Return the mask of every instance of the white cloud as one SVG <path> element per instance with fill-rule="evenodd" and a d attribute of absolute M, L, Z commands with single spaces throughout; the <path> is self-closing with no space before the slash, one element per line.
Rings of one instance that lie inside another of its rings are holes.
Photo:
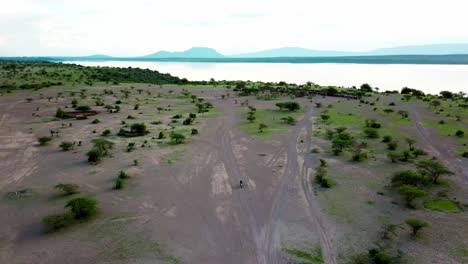
<path fill-rule="evenodd" d="M 0 55 L 83 55 L 98 53 L 124 56 L 145 54 L 160 50 L 182 50 L 194 46 L 206 46 L 215 48 L 224 53 L 233 53 L 285 46 L 299 46 L 318 49 L 353 50 L 364 50 L 388 46 L 429 43 L 468 42 L 468 32 L 465 27 L 468 23 L 468 17 L 464 13 L 468 8 L 468 3 L 463 0 L 411 0 L 376 1 L 366 0 L 291 0 L 287 1 L 271 0 L 239 0 L 235 1 L 211 0 L 190 1 L 186 0 L 135 0 L 131 1 L 115 0 L 86 0 L 74 1 L 44 0 L 0 0 Z"/>

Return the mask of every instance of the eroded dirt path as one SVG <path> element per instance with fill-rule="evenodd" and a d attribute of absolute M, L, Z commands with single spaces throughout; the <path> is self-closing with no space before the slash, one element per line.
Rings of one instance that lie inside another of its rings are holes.
<path fill-rule="evenodd" d="M 282 239 L 282 227 L 290 202 L 290 196 L 304 197 L 305 203 L 297 205 L 308 215 L 307 221 L 301 224 L 310 226 L 318 234 L 325 263 L 336 263 L 336 258 L 331 236 L 327 231 L 320 208 L 312 189 L 309 173 L 317 161 L 309 158 L 311 146 L 311 123 L 312 109 L 308 109 L 305 113 L 304 118 L 296 124 L 288 134 L 286 139 L 271 156 L 266 166 L 273 167 L 281 157 L 285 157 L 286 162 L 285 167 L 280 174 L 277 182 L 269 199 L 257 200 L 259 196 L 253 193 L 262 191 L 260 186 L 253 190 L 249 183 L 243 190 L 234 189 L 236 199 L 239 199 L 240 207 L 240 215 L 242 226 L 242 237 L 246 244 L 251 244 L 254 248 L 256 263 L 285 263 Z M 236 144 L 233 131 L 237 131 L 235 126 L 238 119 L 235 110 L 231 106 L 224 104 L 219 106 L 223 112 L 223 122 L 217 133 L 223 153 L 222 158 L 231 184 L 236 187 L 241 179 L 246 183 L 255 182 L 249 175 L 249 171 L 242 168 L 233 148 Z M 263 213 L 258 208 L 266 203 L 269 210 Z"/>

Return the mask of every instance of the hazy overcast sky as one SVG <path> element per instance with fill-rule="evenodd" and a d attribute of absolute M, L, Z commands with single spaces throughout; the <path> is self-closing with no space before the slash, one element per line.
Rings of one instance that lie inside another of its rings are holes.
<path fill-rule="evenodd" d="M 35 55 L 77 55 L 106 54 L 120 56 L 142 55 L 161 50 L 177 51 L 196 46 L 212 47 L 223 53 L 227 54 L 289 46 L 297 46 L 315 49 L 357 51 L 411 44 L 468 43 L 468 0 L 460 0 L 289 0 L 285 1 L 267 0 L 124 0 L 0 0 L 0 56 Z"/>

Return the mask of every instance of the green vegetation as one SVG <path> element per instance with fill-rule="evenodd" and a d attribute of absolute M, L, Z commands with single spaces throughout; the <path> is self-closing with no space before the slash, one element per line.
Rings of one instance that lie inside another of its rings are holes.
<path fill-rule="evenodd" d="M 294 120 L 299 119 L 303 115 L 303 111 L 288 112 L 284 111 L 267 109 L 258 109 L 254 110 L 250 109 L 246 114 L 247 123 L 246 121 L 240 125 L 240 129 L 244 132 L 251 135 L 258 137 L 263 137 L 271 135 L 277 133 L 281 133 L 286 131 L 289 129 L 290 125 L 284 122 L 284 118 L 288 118 L 290 117 Z M 262 133 L 258 133 L 259 123 L 265 124 L 269 128 L 266 130 Z"/>
<path fill-rule="evenodd" d="M 39 136 L 38 141 L 40 145 L 40 146 L 44 146 L 48 144 L 52 139 L 52 137 L 43 136 L 45 137 L 40 137 Z"/>
<path fill-rule="evenodd" d="M 460 206 L 456 203 L 452 201 L 448 200 L 443 200 L 438 199 L 434 200 L 426 200 L 424 203 L 425 208 L 435 211 L 446 212 L 450 213 L 454 212 L 458 212 L 462 210 L 461 209 Z"/>
<path fill-rule="evenodd" d="M 74 148 L 76 144 L 75 142 L 65 141 L 64 141 L 58 146 L 64 151 L 68 151 L 74 149 Z"/>
<path fill-rule="evenodd" d="M 64 195 L 72 195 L 78 193 L 79 193 L 79 186 L 75 184 L 67 183 L 61 183 L 54 186 L 55 189 L 61 190 Z"/>
<path fill-rule="evenodd" d="M 70 200 L 65 206 L 65 208 L 69 208 L 70 212 L 59 214 L 50 215 L 43 218 L 43 221 L 46 227 L 46 231 L 55 231 L 83 221 L 87 221 L 91 219 L 97 214 L 98 210 L 97 206 L 97 202 L 94 198 L 88 197 L 80 197 Z"/>
<path fill-rule="evenodd" d="M 310 251 L 295 249 L 284 249 L 287 253 L 302 261 L 305 261 L 301 263 L 314 264 L 320 264 L 324 263 L 322 252 L 320 247 L 318 247 Z"/>
<path fill-rule="evenodd" d="M 104 139 L 96 139 L 94 140 L 93 141 L 93 147 L 87 154 L 88 158 L 88 162 L 93 163 L 97 163 L 101 161 L 103 157 L 105 157 L 109 155 L 109 150 L 113 148 L 114 143 L 111 141 Z"/>
<path fill-rule="evenodd" d="M 412 230 L 412 235 L 415 236 L 416 236 L 421 229 L 430 225 L 426 222 L 422 220 L 415 218 L 407 218 L 405 221 L 405 222 Z"/>
<path fill-rule="evenodd" d="M 416 163 L 416 166 L 420 174 L 432 178 L 433 184 L 437 184 L 440 177 L 444 175 L 453 175 L 454 173 L 447 168 L 444 164 L 439 161 L 435 159 L 429 159 L 425 160 L 421 160 Z"/>

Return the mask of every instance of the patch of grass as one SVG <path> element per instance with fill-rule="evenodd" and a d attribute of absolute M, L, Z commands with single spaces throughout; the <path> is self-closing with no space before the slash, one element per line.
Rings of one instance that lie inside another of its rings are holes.
<path fill-rule="evenodd" d="M 468 248 L 458 248 L 460 249 L 456 250 L 455 254 L 458 256 L 466 258 L 468 257 Z"/>
<path fill-rule="evenodd" d="M 426 200 L 424 203 L 425 208 L 427 208 L 431 210 L 445 212 L 457 212 L 461 211 L 460 207 L 454 202 L 449 200 Z"/>
<path fill-rule="evenodd" d="M 285 123 L 281 118 L 284 118 L 290 116 L 297 120 L 301 119 L 304 113 L 303 109 L 294 112 L 288 111 L 284 111 L 269 109 L 257 109 L 255 115 L 257 119 L 253 122 L 248 122 L 245 118 L 247 111 L 245 108 L 243 111 L 243 120 L 240 126 L 241 131 L 247 134 L 251 135 L 255 137 L 265 137 L 270 136 L 274 134 L 281 133 L 288 131 L 292 126 Z M 258 128 L 260 123 L 267 125 L 267 128 L 260 134 Z"/>
<path fill-rule="evenodd" d="M 315 264 L 319 264 L 324 263 L 322 252 L 320 247 L 318 247 L 314 249 L 310 251 L 309 251 L 294 249 L 284 249 L 287 253 L 295 257 L 304 261 L 306 261 L 302 263 Z"/>

